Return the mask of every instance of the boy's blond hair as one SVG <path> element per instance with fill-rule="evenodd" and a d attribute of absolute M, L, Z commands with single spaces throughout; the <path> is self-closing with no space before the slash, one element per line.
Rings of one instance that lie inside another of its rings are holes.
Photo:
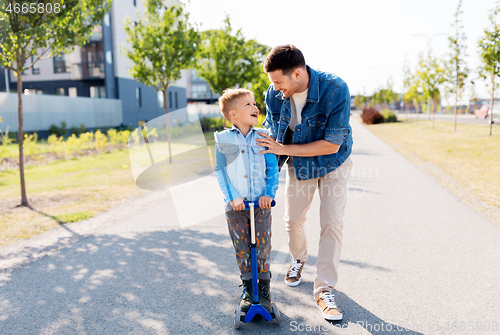
<path fill-rule="evenodd" d="M 230 121 L 229 116 L 229 111 L 233 109 L 236 105 L 238 99 L 243 96 L 249 94 L 253 96 L 252 92 L 246 89 L 225 89 L 222 96 L 218 99 L 221 112 L 223 116 L 226 120 Z"/>

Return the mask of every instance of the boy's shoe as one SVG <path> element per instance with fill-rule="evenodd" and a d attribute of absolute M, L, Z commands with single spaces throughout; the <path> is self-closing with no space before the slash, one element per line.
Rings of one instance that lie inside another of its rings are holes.
<path fill-rule="evenodd" d="M 289 286 L 293 287 L 299 285 L 301 281 L 301 274 L 304 264 L 304 263 L 299 260 L 292 259 L 291 263 L 286 275 L 285 279 L 285 283 Z"/>
<path fill-rule="evenodd" d="M 242 280 L 242 285 L 244 289 L 241 299 L 240 306 L 241 311 L 245 313 L 249 310 L 250 307 L 253 302 L 252 285 L 252 281 L 251 279 L 249 280 Z"/>
<path fill-rule="evenodd" d="M 270 290 L 270 279 L 264 280 L 260 279 L 258 284 L 258 288 L 259 302 L 267 311 L 272 312 L 272 306 Z"/>
<path fill-rule="evenodd" d="M 336 321 L 340 321 L 343 317 L 342 313 L 335 303 L 334 295 L 329 292 L 322 292 L 316 299 L 316 304 L 318 308 L 322 311 L 323 317 L 327 320 Z"/>

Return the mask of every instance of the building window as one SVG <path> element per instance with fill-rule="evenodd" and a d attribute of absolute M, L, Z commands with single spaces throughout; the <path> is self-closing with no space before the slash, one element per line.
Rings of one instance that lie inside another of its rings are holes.
<path fill-rule="evenodd" d="M 135 0 L 133 0 L 133 4 L 136 8 L 137 4 L 137 1 Z"/>
<path fill-rule="evenodd" d="M 174 92 L 175 100 L 175 108 L 178 109 L 178 93 L 176 92 Z"/>
<path fill-rule="evenodd" d="M 168 101 L 169 108 L 172 108 L 172 92 L 169 92 L 168 97 L 169 103 Z"/>
<path fill-rule="evenodd" d="M 77 88 L 75 87 L 69 87 L 68 90 L 68 96 L 71 97 L 77 97 Z"/>
<path fill-rule="evenodd" d="M 55 90 L 55 94 L 58 95 L 65 95 L 65 89 L 62 87 L 57 87 Z"/>
<path fill-rule="evenodd" d="M 55 56 L 53 59 L 54 73 L 66 73 L 67 71 L 66 66 L 65 55 L 63 54 L 59 56 Z"/>
<path fill-rule="evenodd" d="M 90 97 L 93 98 L 106 98 L 106 93 L 105 86 L 91 86 L 90 89 Z"/>
<path fill-rule="evenodd" d="M 157 91 L 157 97 L 158 103 L 158 107 L 163 108 L 164 108 L 164 96 L 162 91 Z"/>
<path fill-rule="evenodd" d="M 141 91 L 140 87 L 137 87 L 136 90 L 136 95 L 137 107 L 141 107 L 142 106 L 141 95 Z"/>
<path fill-rule="evenodd" d="M 32 73 L 33 75 L 37 75 L 40 74 L 40 69 L 39 62 L 37 62 L 37 63 L 33 65 L 32 69 Z M 31 56 L 31 61 L 33 64 L 34 58 L 34 56 Z"/>

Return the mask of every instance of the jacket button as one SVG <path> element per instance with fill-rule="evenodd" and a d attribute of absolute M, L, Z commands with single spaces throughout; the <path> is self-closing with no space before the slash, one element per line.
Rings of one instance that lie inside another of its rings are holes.
<path fill-rule="evenodd" d="M 247 178 L 246 174 L 245 176 L 244 174 L 244 178 Z"/>
<path fill-rule="evenodd" d="M 302 129 L 298 128 L 297 131 L 300 131 Z"/>
<path fill-rule="evenodd" d="M 299 165 L 296 167 L 299 169 L 302 167 Z"/>
<path fill-rule="evenodd" d="M 242 149 L 241 153 L 245 153 L 244 149 L 243 151 Z"/>

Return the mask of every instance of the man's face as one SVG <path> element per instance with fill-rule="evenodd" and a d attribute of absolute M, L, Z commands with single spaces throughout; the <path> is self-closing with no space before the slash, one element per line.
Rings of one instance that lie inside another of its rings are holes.
<path fill-rule="evenodd" d="M 289 76 L 283 74 L 283 70 L 277 70 L 272 72 L 268 72 L 268 76 L 276 91 L 281 91 L 286 98 L 290 97 L 297 91 L 298 83 L 298 78 L 296 78 L 295 71 L 291 72 Z"/>

